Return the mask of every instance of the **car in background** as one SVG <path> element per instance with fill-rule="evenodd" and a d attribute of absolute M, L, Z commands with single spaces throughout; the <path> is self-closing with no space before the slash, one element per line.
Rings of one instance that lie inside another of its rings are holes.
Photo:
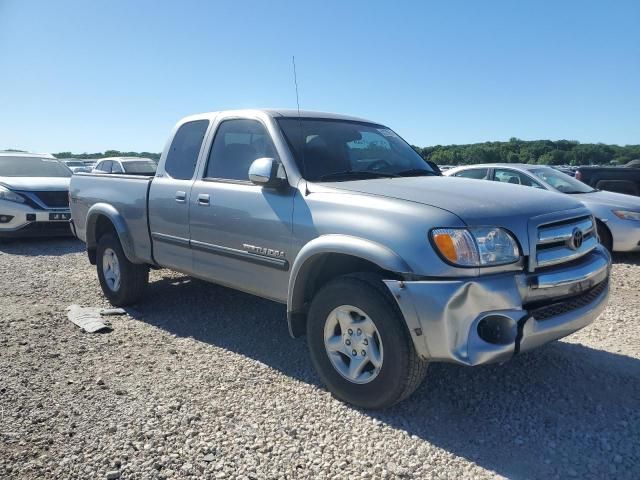
<path fill-rule="evenodd" d="M 637 196 L 640 196 L 640 168 L 638 168 L 636 161 L 630 161 L 626 166 L 612 167 L 590 166 L 582 166 L 577 169 L 576 174 L 577 179 L 597 189 Z"/>
<path fill-rule="evenodd" d="M 62 162 L 48 154 L 0 152 L 0 238 L 16 238 L 40 236 L 68 236 L 72 234 L 69 224 L 70 216 L 68 194 L 70 178 L 73 172 Z"/>
<path fill-rule="evenodd" d="M 91 168 L 86 165 L 82 160 L 74 159 L 60 159 L 73 173 L 77 173 L 82 172 L 86 173 L 91 172 Z"/>
<path fill-rule="evenodd" d="M 571 195 L 578 199 L 589 208 L 596 218 L 597 230 L 601 243 L 611 251 L 628 252 L 635 252 L 640 251 L 640 198 L 619 193 L 597 190 L 554 168 L 535 164 L 484 164 L 459 167 L 448 171 L 444 174 L 449 176 L 490 180 L 543 189 Z"/>
<path fill-rule="evenodd" d="M 156 171 L 157 167 L 156 162 L 149 158 L 131 157 L 107 157 L 99 160 L 93 169 L 91 173 L 99 173 L 124 174 L 131 175 L 154 176 Z"/>

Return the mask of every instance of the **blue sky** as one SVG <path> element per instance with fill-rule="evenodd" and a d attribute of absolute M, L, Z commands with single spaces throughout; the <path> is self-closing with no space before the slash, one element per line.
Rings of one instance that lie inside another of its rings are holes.
<path fill-rule="evenodd" d="M 161 151 L 170 128 L 180 117 L 197 112 L 244 107 L 296 107 L 290 56 L 296 55 L 301 108 L 356 114 L 388 125 L 412 143 L 420 146 L 498 140 L 547 138 L 625 144 L 640 142 L 640 1 L 548 1 L 544 0 L 498 1 L 228 1 L 52 1 L 0 0 L 0 148 L 12 147 L 40 151 L 102 151 L 106 149 Z"/>

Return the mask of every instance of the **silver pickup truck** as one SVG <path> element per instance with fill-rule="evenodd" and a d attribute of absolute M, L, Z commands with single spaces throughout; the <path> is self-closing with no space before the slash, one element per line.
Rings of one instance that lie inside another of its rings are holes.
<path fill-rule="evenodd" d="M 163 267 L 286 304 L 290 335 L 307 336 L 311 359 L 323 382 L 336 397 L 364 408 L 383 408 L 408 397 L 424 379 L 429 362 L 444 361 L 470 366 L 502 361 L 585 327 L 603 311 L 607 299 L 610 256 L 598 241 L 593 215 L 579 202 L 565 195 L 511 185 L 438 176 L 402 138 L 385 126 L 365 120 L 333 114 L 279 110 L 244 110 L 205 113 L 179 121 L 166 144 L 155 177 L 93 174 L 73 175 L 70 188 L 72 223 L 76 235 L 84 241 L 106 297 L 116 306 L 138 302 L 144 290 L 150 267 Z"/>

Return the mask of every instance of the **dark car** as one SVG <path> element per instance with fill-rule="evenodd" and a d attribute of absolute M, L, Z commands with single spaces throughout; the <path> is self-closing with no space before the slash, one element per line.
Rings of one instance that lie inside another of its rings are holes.
<path fill-rule="evenodd" d="M 622 167 L 604 167 L 596 166 L 580 167 L 576 172 L 575 178 L 585 183 L 598 190 L 604 190 L 631 195 L 640 196 L 640 168 L 637 167 L 636 161 L 633 161 Z"/>

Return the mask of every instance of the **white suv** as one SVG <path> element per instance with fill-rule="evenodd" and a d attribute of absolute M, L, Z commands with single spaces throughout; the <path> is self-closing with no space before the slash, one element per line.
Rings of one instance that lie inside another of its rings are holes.
<path fill-rule="evenodd" d="M 69 225 L 70 215 L 68 195 L 69 183 L 72 172 L 68 167 L 51 155 L 19 152 L 0 152 L 0 239 L 22 237 L 72 235 Z"/>

